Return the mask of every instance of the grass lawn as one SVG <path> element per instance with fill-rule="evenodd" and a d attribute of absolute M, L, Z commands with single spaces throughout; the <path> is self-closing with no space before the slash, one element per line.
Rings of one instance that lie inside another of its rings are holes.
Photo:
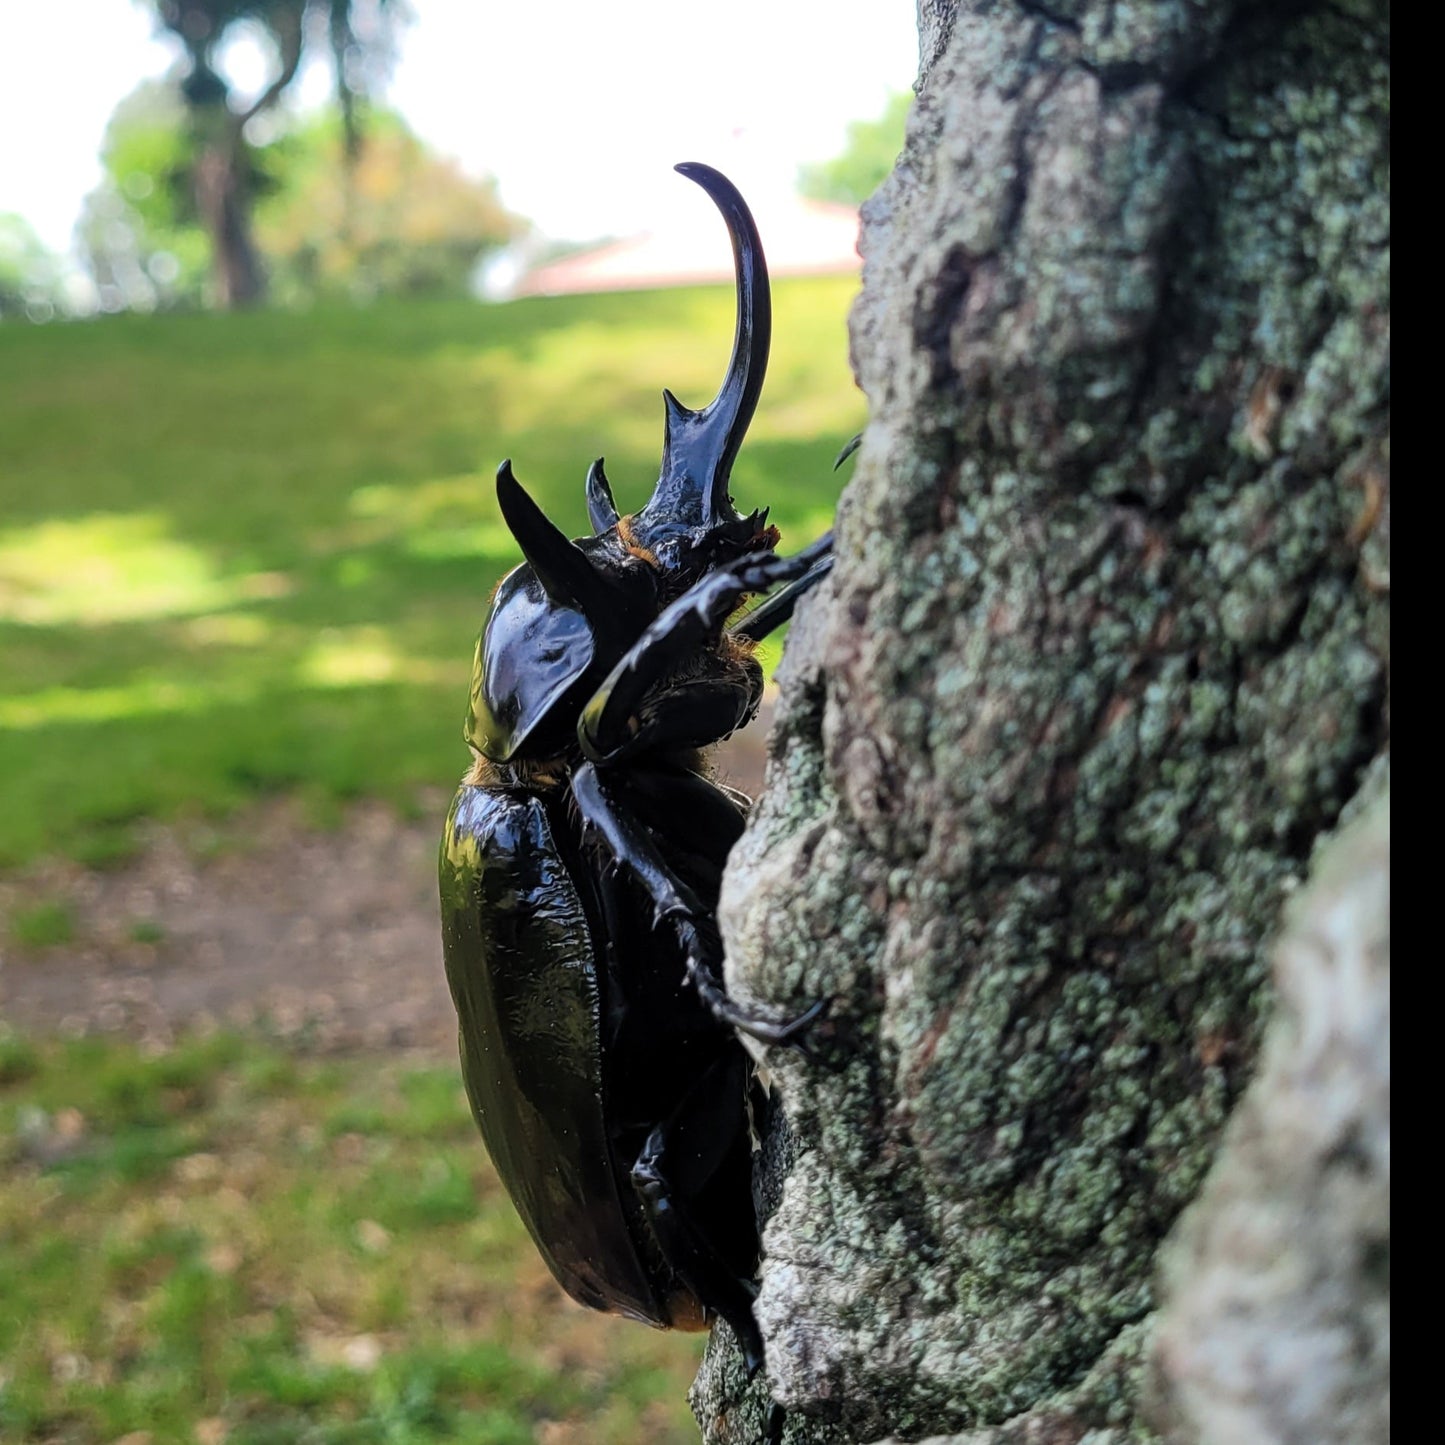
<path fill-rule="evenodd" d="M 0 812 L 0 868 L 58 852 L 97 864 L 130 850 L 139 818 L 220 817 L 262 792 L 299 791 L 322 821 L 347 799 L 375 795 L 412 810 L 422 786 L 449 788 L 466 761 L 460 728 L 475 637 L 494 581 L 520 558 L 496 511 L 490 476 L 502 456 L 569 533 L 586 531 L 583 480 L 589 461 L 603 454 L 621 507 L 640 506 L 657 474 L 664 384 L 693 406 L 712 397 L 731 345 L 732 294 L 724 287 L 485 305 L 395 304 L 354 311 L 114 318 L 70 326 L 0 328 L 0 752 L 6 806 Z M 845 314 L 857 283 L 845 278 L 777 284 L 771 376 L 732 482 L 739 506 L 770 505 L 790 550 L 827 528 L 840 484 L 830 460 L 864 418 L 846 363 Z"/>
<path fill-rule="evenodd" d="M 552 1282 L 489 1167 L 467 1111 L 455 1068 L 297 1058 L 253 1041 L 220 1034 L 151 1057 L 124 1043 L 94 1039 L 34 1044 L 0 1033 L 0 1440 L 93 1445 L 409 1445 L 546 1441 L 553 1445 L 696 1441 L 685 1400 L 703 1337 L 664 1333 L 574 1307 Z"/>

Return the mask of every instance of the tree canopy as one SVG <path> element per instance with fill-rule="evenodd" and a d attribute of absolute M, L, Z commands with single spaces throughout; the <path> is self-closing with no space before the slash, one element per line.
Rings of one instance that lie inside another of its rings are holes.
<path fill-rule="evenodd" d="M 179 86 L 187 108 L 190 134 L 188 177 L 197 216 L 210 241 L 214 296 L 222 306 L 244 305 L 259 299 L 265 293 L 266 275 L 256 255 L 251 226 L 254 178 L 246 129 L 252 120 L 274 107 L 297 76 L 308 40 L 324 35 L 331 54 L 346 157 L 355 158 L 360 146 L 360 101 L 375 89 L 389 62 L 395 27 L 406 14 L 402 0 L 153 0 L 159 20 L 183 44 L 188 64 Z M 247 23 L 259 29 L 275 49 L 277 69 L 261 93 L 243 105 L 233 105 L 230 85 L 219 68 L 219 47 L 236 26 Z"/>
<path fill-rule="evenodd" d="M 471 179 L 453 161 L 435 154 L 392 112 L 377 112 L 370 118 L 365 142 L 349 169 L 345 159 L 346 130 L 334 117 L 316 117 L 277 144 L 273 192 L 257 206 L 257 240 L 269 266 L 278 300 L 298 300 L 326 296 L 366 299 L 378 295 L 465 294 L 480 257 L 513 237 L 522 223 L 503 209 L 493 181 Z"/>
<path fill-rule="evenodd" d="M 473 180 L 454 163 L 435 154 L 393 113 L 378 109 L 369 116 L 365 141 L 348 161 L 345 119 L 329 113 L 302 119 L 265 145 L 245 147 L 245 186 L 254 199 L 255 243 L 276 300 L 292 304 L 327 297 L 366 299 L 380 295 L 465 293 L 479 258 L 514 235 L 521 223 L 503 209 L 491 180 Z M 110 309 L 200 305 L 205 297 L 210 266 L 209 245 L 189 180 L 197 149 L 177 83 L 147 80 L 119 104 L 108 126 L 101 153 L 106 178 L 85 202 L 79 233 L 105 306 Z"/>
<path fill-rule="evenodd" d="M 0 321 L 18 318 L 42 321 L 54 314 L 59 299 L 60 283 L 60 262 L 45 245 L 30 223 L 16 213 L 0 212 Z"/>
<path fill-rule="evenodd" d="M 202 304 L 210 268 L 210 244 L 198 217 L 190 180 L 195 150 L 180 89 L 174 80 L 145 80 L 118 104 L 107 126 L 99 154 L 105 178 L 84 200 L 77 230 L 82 250 L 98 289 L 103 310 L 148 308 Z"/>
<path fill-rule="evenodd" d="M 804 195 L 814 199 L 860 206 L 887 177 L 903 147 L 906 117 L 913 99 L 912 92 L 904 91 L 892 95 L 882 116 L 875 119 L 854 122 L 847 128 L 847 141 L 843 152 L 831 160 L 803 167 L 799 177 L 799 189 Z"/>

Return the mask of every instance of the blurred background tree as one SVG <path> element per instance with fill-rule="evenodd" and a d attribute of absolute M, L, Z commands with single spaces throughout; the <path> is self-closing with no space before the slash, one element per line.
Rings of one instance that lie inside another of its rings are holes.
<path fill-rule="evenodd" d="M 857 206 L 862 204 L 889 174 L 904 144 L 906 117 L 914 96 L 910 90 L 892 94 L 882 117 L 854 122 L 847 127 L 847 140 L 843 152 L 832 160 L 802 167 L 799 173 L 798 190 L 808 198 Z"/>
<path fill-rule="evenodd" d="M 118 104 L 105 130 L 100 157 L 105 179 L 84 200 L 76 234 L 98 289 L 103 310 L 148 309 L 200 304 L 204 301 L 211 264 L 211 246 L 194 210 L 190 178 L 194 155 L 184 98 L 175 79 L 144 81 Z M 253 193 L 265 184 L 256 169 L 253 149 L 244 152 L 252 168 L 247 189 Z"/>
<path fill-rule="evenodd" d="M 252 215 L 257 177 L 247 126 L 274 108 L 299 73 L 306 45 L 323 37 L 331 53 L 346 159 L 353 160 L 359 155 L 363 102 L 388 67 L 395 28 L 405 13 L 399 0 L 153 0 L 160 20 L 185 46 L 187 66 L 179 87 L 186 109 L 187 133 L 183 158 L 193 214 L 209 241 L 214 301 L 226 309 L 262 300 L 267 278 L 253 239 Z M 259 33 L 275 52 L 275 75 L 256 98 L 244 106 L 234 106 L 231 85 L 218 68 L 218 49 L 245 25 Z"/>
<path fill-rule="evenodd" d="M 0 320 L 23 318 L 38 321 L 48 320 L 56 312 L 59 302 L 61 268 L 59 260 L 44 244 L 30 223 L 16 213 L 0 213 Z"/>
<path fill-rule="evenodd" d="M 469 179 L 456 163 L 435 154 L 392 112 L 376 112 L 370 117 L 364 146 L 349 160 L 346 124 L 331 115 L 314 118 L 276 144 L 275 185 L 256 210 L 257 241 L 269 267 L 275 298 L 290 302 L 333 297 L 364 301 L 380 295 L 464 295 L 482 256 L 511 239 L 522 225 L 501 206 L 494 182 Z"/>
<path fill-rule="evenodd" d="M 383 295 L 465 295 L 480 258 L 516 235 L 523 223 L 503 209 L 492 180 L 476 181 L 426 147 L 394 113 L 374 110 L 354 147 L 343 112 L 309 117 L 264 145 L 246 145 L 238 157 L 252 209 L 248 241 L 272 298 L 291 305 L 322 299 L 368 300 Z M 145 81 L 119 104 L 106 130 L 101 157 L 106 179 L 85 201 L 78 233 L 105 310 L 200 306 L 209 295 L 213 248 L 196 206 L 191 181 L 195 152 L 185 101 L 175 79 Z"/>

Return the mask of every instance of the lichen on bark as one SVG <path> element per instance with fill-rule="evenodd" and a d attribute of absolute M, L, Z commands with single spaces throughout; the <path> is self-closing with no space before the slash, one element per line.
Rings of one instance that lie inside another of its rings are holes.
<path fill-rule="evenodd" d="M 1388 34 L 1385 8 L 1057 1 L 926 7 L 921 90 L 896 173 L 864 211 L 865 282 L 852 322 L 852 357 L 872 418 L 841 513 L 833 585 L 802 612 L 788 645 L 767 790 L 727 870 L 722 913 L 732 991 L 784 1014 L 817 997 L 832 999 L 822 1061 L 769 1055 L 796 1155 L 768 1230 L 759 1314 L 768 1346 L 768 1388 L 795 1413 L 790 1440 L 1017 1439 L 1034 1421 L 1053 1440 L 1136 1438 L 1158 1245 L 1199 1190 L 1255 1061 L 1272 997 L 1266 964 L 1282 901 L 1388 741 Z M 760 1417 L 720 1336 L 694 1397 L 709 1441 L 755 1439 Z"/>
<path fill-rule="evenodd" d="M 1389 800 L 1387 791 L 1371 800 L 1316 859 L 1309 888 L 1289 905 L 1287 928 L 1274 957 L 1278 1003 L 1257 1076 L 1232 1120 L 1207 1184 L 1172 1236 L 1161 1258 L 1161 1307 L 1152 1342 L 1145 1415 L 1172 1445 L 1225 1445 L 1269 1439 L 1310 1441 L 1314 1445 L 1353 1445 L 1390 1440 Z"/>

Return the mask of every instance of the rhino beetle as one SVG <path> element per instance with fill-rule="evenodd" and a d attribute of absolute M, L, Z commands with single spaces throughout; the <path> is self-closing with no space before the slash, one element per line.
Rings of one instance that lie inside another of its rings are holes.
<path fill-rule="evenodd" d="M 594 535 L 571 541 L 545 516 L 503 461 L 495 478 L 500 511 L 526 559 L 500 582 L 478 646 L 464 735 L 475 759 L 449 810 L 439 861 L 445 969 L 459 1019 L 461 1065 L 470 1105 L 500 1176 L 552 1274 L 576 1301 L 663 1327 L 702 1330 L 720 1315 L 737 1334 L 750 1375 L 763 1363 L 763 1344 L 752 1310 L 761 1249 L 753 1189 L 753 1122 L 767 1101 L 739 1032 L 765 1044 L 801 1044 L 821 1005 L 780 1023 L 741 1008 L 725 992 L 715 914 L 724 864 L 744 825 L 749 799 L 709 777 L 704 751 L 754 718 L 763 689 L 753 644 L 782 623 L 831 566 L 831 535 L 786 558 L 764 510 L 739 515 L 729 494 L 729 474 L 760 396 L 770 343 L 771 309 L 766 265 L 754 220 L 735 186 L 711 167 L 688 163 L 676 169 L 705 189 L 724 217 L 734 250 L 737 307 L 732 356 L 716 398 L 695 412 L 667 392 L 661 476 L 642 510 L 620 516 L 600 458 L 586 474 L 586 501 Z M 778 585 L 782 589 L 738 619 L 741 603 Z M 775 1405 L 768 1434 L 782 1428 Z"/>

